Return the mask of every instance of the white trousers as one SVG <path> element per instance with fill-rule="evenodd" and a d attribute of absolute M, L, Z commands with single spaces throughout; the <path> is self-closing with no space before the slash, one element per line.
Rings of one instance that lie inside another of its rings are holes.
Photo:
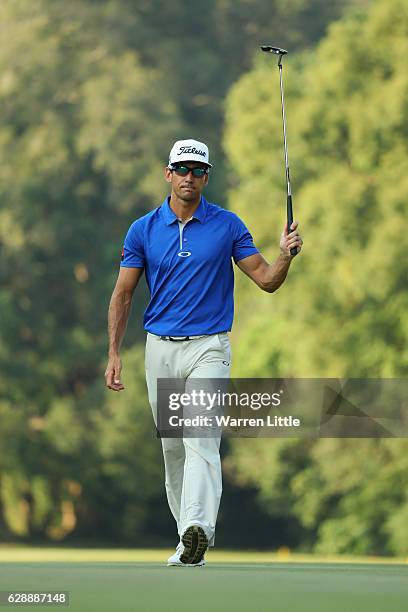
<path fill-rule="evenodd" d="M 220 444 L 220 434 L 211 437 L 199 438 L 190 437 L 182 438 L 161 438 L 165 469 L 165 485 L 168 503 L 177 525 L 179 536 L 191 525 L 198 525 L 203 528 L 208 538 L 210 546 L 214 546 L 215 528 L 222 490 L 222 476 L 219 450 Z M 157 378 L 182 378 L 188 386 L 188 380 L 193 378 L 230 378 L 231 352 L 227 332 L 181 342 L 162 340 L 157 336 L 148 333 L 146 344 L 145 362 L 148 393 L 154 419 L 157 426 Z"/>

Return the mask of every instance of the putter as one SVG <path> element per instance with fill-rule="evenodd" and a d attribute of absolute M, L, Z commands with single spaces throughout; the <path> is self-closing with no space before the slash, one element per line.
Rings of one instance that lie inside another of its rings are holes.
<path fill-rule="evenodd" d="M 282 57 L 288 53 L 286 50 L 280 48 L 267 45 L 264 45 L 260 47 L 263 52 L 271 53 L 279 56 L 278 64 L 280 79 L 280 86 L 282 110 L 283 131 L 285 162 L 286 175 L 287 197 L 287 215 L 288 233 L 290 233 L 290 228 L 293 221 L 293 217 L 292 194 L 291 189 L 289 168 L 288 153 L 286 130 L 286 119 L 284 101 L 284 97 L 282 73 Z M 293 257 L 297 254 L 297 248 L 293 247 L 290 252 Z"/>

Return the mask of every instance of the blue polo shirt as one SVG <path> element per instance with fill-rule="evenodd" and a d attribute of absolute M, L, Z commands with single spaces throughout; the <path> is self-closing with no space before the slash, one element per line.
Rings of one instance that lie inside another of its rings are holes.
<path fill-rule="evenodd" d="M 233 300 L 234 278 L 232 259 L 236 262 L 258 252 L 251 235 L 242 221 L 233 213 L 207 201 L 203 196 L 191 220 L 181 226 L 169 203 L 170 198 L 166 198 L 162 205 L 137 220 L 131 225 L 125 238 L 121 266 L 128 267 L 144 268 L 150 293 L 150 301 L 144 314 L 144 328 L 153 334 L 174 336 L 212 334 L 231 330 L 233 319 L 234 304 Z"/>

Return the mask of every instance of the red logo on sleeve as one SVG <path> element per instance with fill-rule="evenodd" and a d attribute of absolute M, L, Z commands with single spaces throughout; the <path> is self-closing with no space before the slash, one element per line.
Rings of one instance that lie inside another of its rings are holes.
<path fill-rule="evenodd" d="M 124 247 L 122 248 L 121 257 L 121 261 L 125 260 L 124 259 Z"/>

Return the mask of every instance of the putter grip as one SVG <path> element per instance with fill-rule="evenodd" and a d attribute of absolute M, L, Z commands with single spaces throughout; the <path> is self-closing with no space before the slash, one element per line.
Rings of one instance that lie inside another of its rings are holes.
<path fill-rule="evenodd" d="M 288 233 L 290 233 L 290 227 L 293 222 L 293 212 L 292 201 L 292 197 L 291 195 L 287 195 L 287 215 Z M 292 256 L 296 256 L 297 254 L 297 248 L 293 247 L 290 251 L 290 252 Z"/>

